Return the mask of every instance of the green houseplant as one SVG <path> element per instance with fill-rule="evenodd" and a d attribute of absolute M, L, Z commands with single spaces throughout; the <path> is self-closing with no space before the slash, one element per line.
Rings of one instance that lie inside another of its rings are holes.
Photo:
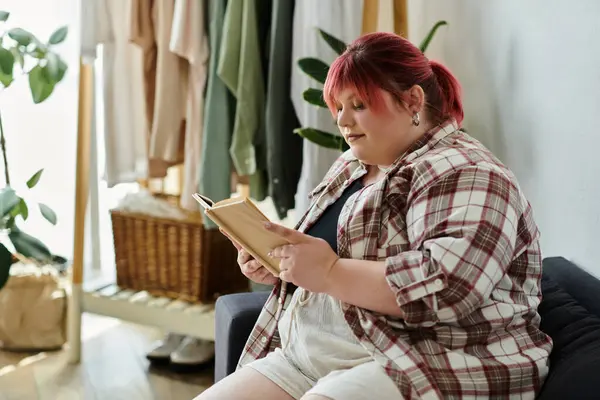
<path fill-rule="evenodd" d="M 318 129 L 307 127 L 295 129 L 294 133 L 298 134 L 304 138 L 320 146 L 344 151 L 350 148 L 341 136 L 335 134 L 322 131 Z M 298 65 L 301 70 L 319 83 L 324 84 L 329 70 L 330 66 L 321 60 L 309 57 L 298 60 Z M 327 108 L 323 98 L 323 93 L 322 89 L 310 88 L 303 92 L 303 96 L 304 100 L 313 105 L 318 107 Z M 343 53 L 348 45 L 323 30 L 318 30 L 324 41 L 339 55 Z M 438 21 L 430 30 L 418 47 L 424 54 L 435 34 L 440 27 L 447 25 L 447 21 Z"/>
<path fill-rule="evenodd" d="M 69 30 L 65 25 L 54 31 L 46 42 L 41 41 L 33 34 L 22 28 L 7 28 L 6 23 L 10 16 L 10 12 L 0 11 L 0 93 L 5 92 L 14 81 L 22 77 L 28 77 L 33 103 L 38 104 L 46 100 L 52 93 L 55 87 L 64 77 L 67 70 L 67 63 L 53 50 L 55 46 L 65 41 Z M 7 144 L 2 119 L 2 110 L 0 110 L 0 147 L 3 161 L 5 185 L 0 191 L 0 227 L 6 234 L 17 254 L 12 253 L 4 244 L 0 242 L 0 290 L 8 280 L 10 267 L 21 256 L 39 264 L 65 262 L 63 258 L 55 255 L 38 239 L 22 231 L 18 226 L 19 217 L 23 221 L 28 219 L 30 209 L 33 205 L 28 203 L 11 185 L 10 172 L 7 154 Z M 47 205 L 41 203 L 37 205 L 43 217 L 54 226 L 57 221 L 56 213 Z M 32 189 L 38 184 L 43 172 L 42 168 L 31 176 L 26 183 L 27 189 Z"/>

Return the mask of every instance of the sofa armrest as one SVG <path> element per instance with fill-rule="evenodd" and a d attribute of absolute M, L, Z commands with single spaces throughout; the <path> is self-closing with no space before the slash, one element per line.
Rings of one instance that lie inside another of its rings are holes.
<path fill-rule="evenodd" d="M 239 293 L 221 296 L 217 300 L 215 307 L 215 383 L 235 371 L 240 357 L 247 340 L 264 304 L 269 296 L 270 292 L 251 292 L 249 293 Z"/>
<path fill-rule="evenodd" d="M 543 260 L 543 274 L 554 281 L 572 296 L 575 300 L 589 311 L 600 317 L 600 280 L 581 267 L 570 261 L 562 257 L 550 257 Z"/>

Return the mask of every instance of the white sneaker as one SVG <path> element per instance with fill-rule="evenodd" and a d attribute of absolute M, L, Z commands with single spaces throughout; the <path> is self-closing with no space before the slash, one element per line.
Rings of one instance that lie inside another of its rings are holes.
<path fill-rule="evenodd" d="M 150 361 L 159 362 L 168 362 L 172 353 L 178 349 L 185 337 L 184 335 L 169 333 L 165 338 L 159 341 L 155 342 L 152 349 L 146 356 Z"/>
<path fill-rule="evenodd" d="M 215 349 L 214 342 L 192 337 L 186 337 L 175 351 L 171 353 L 170 357 L 171 363 L 179 366 L 195 366 L 204 364 L 212 360 L 215 355 Z"/>

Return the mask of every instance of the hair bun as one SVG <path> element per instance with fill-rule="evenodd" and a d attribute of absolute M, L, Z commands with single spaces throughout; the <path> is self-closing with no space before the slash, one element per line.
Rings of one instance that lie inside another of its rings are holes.
<path fill-rule="evenodd" d="M 434 60 L 429 60 L 429 64 L 440 88 L 440 94 L 444 101 L 445 113 L 453 116 L 457 121 L 460 126 L 464 116 L 461 98 L 461 87 L 458 81 L 448 69 L 448 68 L 439 62 Z"/>

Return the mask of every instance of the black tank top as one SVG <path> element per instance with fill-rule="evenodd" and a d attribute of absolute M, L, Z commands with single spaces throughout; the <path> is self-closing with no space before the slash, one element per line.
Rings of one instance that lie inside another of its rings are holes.
<path fill-rule="evenodd" d="M 333 250 L 333 251 L 337 253 L 337 231 L 338 221 L 342 208 L 349 197 L 358 191 L 363 187 L 361 179 L 358 179 L 346 188 L 340 198 L 339 198 L 325 210 L 321 216 L 305 233 L 314 237 L 322 238 L 327 241 Z"/>

